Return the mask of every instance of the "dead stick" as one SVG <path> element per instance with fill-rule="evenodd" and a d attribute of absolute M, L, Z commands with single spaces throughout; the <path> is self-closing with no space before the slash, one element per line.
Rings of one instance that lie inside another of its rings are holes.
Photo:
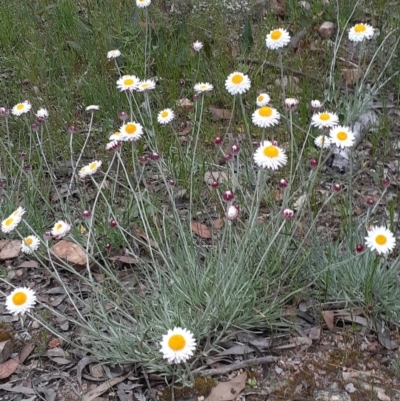
<path fill-rule="evenodd" d="M 226 373 L 235 370 L 255 365 L 267 363 L 272 363 L 276 361 L 278 357 L 269 356 L 265 356 L 267 357 L 256 358 L 243 361 L 235 363 L 219 368 L 215 369 L 201 370 L 196 370 L 192 372 L 194 377 L 200 377 L 217 375 Z"/>

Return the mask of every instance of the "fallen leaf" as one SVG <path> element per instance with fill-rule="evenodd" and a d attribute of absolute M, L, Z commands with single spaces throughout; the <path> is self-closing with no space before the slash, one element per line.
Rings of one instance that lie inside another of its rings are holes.
<path fill-rule="evenodd" d="M 0 240 L 0 261 L 6 260 L 9 259 L 13 259 L 19 256 L 21 245 L 21 241 L 19 240 Z"/>
<path fill-rule="evenodd" d="M 222 109 L 214 107 L 210 107 L 209 109 L 211 114 L 211 117 L 213 121 L 224 120 L 229 120 L 231 117 L 231 110 L 227 109 Z"/>
<path fill-rule="evenodd" d="M 247 375 L 246 373 L 241 373 L 243 374 L 238 375 L 229 381 L 227 382 L 218 382 L 217 386 L 213 387 L 209 396 L 204 401 L 229 401 L 237 398 L 242 390 L 244 389 L 246 383 Z"/>
<path fill-rule="evenodd" d="M 312 345 L 312 341 L 311 338 L 307 337 L 295 337 L 293 340 L 293 341 L 297 346 L 302 345 L 306 345 L 308 347 Z"/>
<path fill-rule="evenodd" d="M 18 367 L 20 362 L 18 358 L 13 358 L 1 364 L 0 365 L 0 379 L 4 379 L 7 378 L 15 372 Z"/>
<path fill-rule="evenodd" d="M 121 377 L 112 379 L 107 381 L 94 389 L 85 394 L 82 400 L 83 401 L 91 401 L 110 389 L 110 388 L 126 379 L 131 373 L 132 372 L 130 372 L 125 375 Z"/>
<path fill-rule="evenodd" d="M 110 260 L 113 261 L 118 261 L 127 264 L 131 265 L 132 264 L 137 264 L 138 262 L 137 260 L 129 256 L 123 255 L 116 255 L 118 256 L 111 257 Z"/>
<path fill-rule="evenodd" d="M 59 338 L 54 338 L 50 340 L 48 344 L 49 348 L 55 348 L 60 346 L 63 342 L 63 340 Z"/>
<path fill-rule="evenodd" d="M 202 238 L 207 239 L 211 238 L 212 237 L 210 229 L 206 226 L 205 225 L 198 222 L 192 222 L 191 226 L 191 230 Z"/>
<path fill-rule="evenodd" d="M 187 98 L 183 98 L 185 99 L 181 99 L 177 100 L 177 106 L 189 111 L 192 111 L 194 107 L 193 106 L 193 102 Z"/>
<path fill-rule="evenodd" d="M 37 261 L 35 260 L 27 260 L 29 261 L 25 261 L 18 265 L 20 266 L 17 267 L 22 268 L 38 268 L 39 265 Z"/>
<path fill-rule="evenodd" d="M 320 339 L 320 337 L 321 329 L 318 327 L 312 327 L 310 330 L 309 334 L 309 338 L 312 340 L 316 340 Z"/>
<path fill-rule="evenodd" d="M 33 343 L 26 343 L 19 354 L 19 360 L 21 364 L 24 363 L 24 362 L 34 349 L 35 348 L 35 344 Z"/>
<path fill-rule="evenodd" d="M 182 124 L 178 133 L 179 136 L 184 136 L 191 132 L 192 128 L 192 123 L 188 121 Z"/>
<path fill-rule="evenodd" d="M 328 310 L 324 311 L 322 311 L 322 315 L 328 327 L 331 331 L 335 331 L 334 318 L 334 311 Z"/>
<path fill-rule="evenodd" d="M 224 226 L 225 219 L 221 218 L 217 218 L 219 219 L 214 220 L 212 225 L 214 229 L 218 229 L 222 228 L 223 224 Z"/>

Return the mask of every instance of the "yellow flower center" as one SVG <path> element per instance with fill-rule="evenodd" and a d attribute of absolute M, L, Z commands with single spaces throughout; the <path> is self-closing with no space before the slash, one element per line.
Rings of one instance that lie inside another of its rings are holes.
<path fill-rule="evenodd" d="M 173 335 L 172 335 L 168 342 L 169 347 L 174 351 L 180 351 L 185 347 L 186 343 L 186 341 L 184 337 L 180 334 L 175 334 Z"/>
<path fill-rule="evenodd" d="M 264 96 L 263 95 L 259 95 L 257 98 L 258 101 L 260 102 L 264 100 Z"/>
<path fill-rule="evenodd" d="M 341 141 L 345 141 L 346 140 L 348 136 L 346 132 L 341 132 L 343 131 L 337 133 L 337 139 Z"/>
<path fill-rule="evenodd" d="M 63 226 L 63 224 L 59 223 L 55 226 L 56 231 L 61 230 Z"/>
<path fill-rule="evenodd" d="M 17 292 L 17 293 L 13 295 L 12 300 L 13 304 L 19 306 L 23 305 L 25 304 L 27 300 L 27 296 L 25 292 Z"/>
<path fill-rule="evenodd" d="M 164 118 L 168 117 L 168 114 L 170 114 L 166 111 L 164 111 L 161 113 L 161 117 Z"/>
<path fill-rule="evenodd" d="M 14 220 L 12 217 L 9 217 L 9 218 L 5 220 L 5 225 L 7 226 L 11 226 L 13 224 Z"/>
<path fill-rule="evenodd" d="M 125 128 L 126 133 L 129 134 L 134 134 L 136 132 L 137 128 L 135 124 L 127 124 L 127 126 Z"/>
<path fill-rule="evenodd" d="M 275 41 L 280 39 L 282 35 L 282 32 L 278 30 L 273 30 L 275 31 L 271 32 L 271 39 Z"/>
<path fill-rule="evenodd" d="M 267 146 L 263 151 L 264 156 L 268 157 L 269 158 L 275 158 L 279 155 L 279 151 L 276 146 L 274 146 L 270 145 L 272 146 Z"/>
<path fill-rule="evenodd" d="M 118 132 L 114 132 L 115 137 L 116 136 L 120 136 L 121 134 L 121 133 L 117 131 Z"/>
<path fill-rule="evenodd" d="M 150 86 L 148 83 L 144 83 L 141 85 L 142 89 L 146 89 L 147 88 Z"/>
<path fill-rule="evenodd" d="M 24 240 L 25 245 L 30 246 L 32 245 L 33 241 L 33 239 L 29 237 Z"/>
<path fill-rule="evenodd" d="M 205 90 L 207 88 L 206 85 L 202 85 L 201 84 L 200 89 Z"/>
<path fill-rule="evenodd" d="M 273 112 L 272 108 L 266 106 L 259 109 L 259 115 L 262 117 L 272 117 L 270 116 L 274 113 Z"/>
<path fill-rule="evenodd" d="M 328 113 L 322 113 L 319 118 L 324 121 L 329 121 L 331 117 L 330 116 Z"/>
<path fill-rule="evenodd" d="M 387 239 L 385 235 L 379 234 L 375 239 L 376 243 L 379 245 L 384 245 L 387 241 Z"/>
<path fill-rule="evenodd" d="M 96 169 L 97 165 L 97 164 L 98 163 L 94 162 L 90 164 L 89 169 L 92 170 Z"/>
<path fill-rule="evenodd" d="M 236 85 L 237 85 L 243 82 L 244 79 L 242 75 L 237 74 L 232 77 L 232 83 Z"/>
<path fill-rule="evenodd" d="M 356 24 L 354 28 L 355 32 L 357 33 L 361 33 L 366 31 L 366 26 L 363 24 Z"/>
<path fill-rule="evenodd" d="M 124 85 L 129 86 L 134 84 L 134 80 L 130 78 L 126 79 L 123 81 Z"/>
<path fill-rule="evenodd" d="M 17 104 L 16 109 L 19 110 L 23 110 L 25 106 L 23 103 L 19 103 L 21 104 Z"/>

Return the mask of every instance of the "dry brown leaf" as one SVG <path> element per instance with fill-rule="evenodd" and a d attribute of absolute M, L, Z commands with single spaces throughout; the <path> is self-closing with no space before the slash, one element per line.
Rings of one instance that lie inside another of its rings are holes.
<path fill-rule="evenodd" d="M 38 268 L 39 266 L 38 262 L 35 260 L 27 260 L 29 261 L 25 261 L 18 265 L 20 266 L 17 267 L 22 268 Z"/>
<path fill-rule="evenodd" d="M 224 120 L 229 120 L 231 117 L 231 110 L 227 109 L 222 109 L 214 107 L 210 107 L 209 109 L 211 114 L 211 117 L 213 121 Z"/>
<path fill-rule="evenodd" d="M 334 317 L 334 311 L 328 310 L 324 311 L 322 311 L 322 314 L 326 324 L 331 331 L 337 331 L 335 330 Z"/>
<path fill-rule="evenodd" d="M 21 364 L 23 363 L 35 348 L 35 344 L 33 343 L 26 343 L 19 354 L 19 360 Z"/>
<path fill-rule="evenodd" d="M 345 68 L 346 69 L 342 69 L 342 75 L 346 85 L 351 85 L 356 84 L 364 75 L 364 73 L 361 69 L 357 68 L 353 68 L 349 69 Z"/>
<path fill-rule="evenodd" d="M 220 382 L 212 389 L 210 395 L 204 401 L 229 401 L 237 398 L 242 390 L 244 389 L 246 383 L 247 375 L 246 373 L 241 373 L 243 374 L 238 375 L 229 381 L 227 382 Z"/>
<path fill-rule="evenodd" d="M 210 229 L 206 226 L 205 225 L 198 222 L 192 222 L 191 226 L 191 230 L 202 238 L 207 239 L 211 238 L 212 237 Z"/>
<path fill-rule="evenodd" d="M 125 375 L 121 377 L 115 378 L 111 380 L 109 380 L 92 390 L 85 394 L 83 398 L 83 401 L 91 401 L 110 389 L 110 388 L 126 379 L 131 373 L 132 372 L 130 372 Z"/>
<path fill-rule="evenodd" d="M 59 338 L 54 338 L 50 340 L 48 344 L 49 348 L 53 348 L 52 349 L 60 346 L 63 342 L 63 340 Z"/>
<path fill-rule="evenodd" d="M 139 237 L 145 241 L 152 247 L 156 249 L 158 249 L 158 247 L 157 243 L 147 236 L 145 232 L 139 229 L 136 229 L 134 233 L 137 237 Z"/>
<path fill-rule="evenodd" d="M 223 227 L 225 220 L 224 218 L 219 218 L 215 220 L 214 220 L 212 225 L 214 229 L 219 229 Z"/>
<path fill-rule="evenodd" d="M 132 264 L 137 264 L 138 262 L 137 260 L 129 256 L 121 255 L 116 255 L 118 256 L 111 257 L 110 260 L 113 261 L 118 261 L 127 264 L 131 265 Z"/>
<path fill-rule="evenodd" d="M 17 369 L 19 365 L 19 359 L 17 358 L 13 358 L 1 364 L 0 365 L 0 379 L 4 379 L 7 378 L 14 373 Z"/>
<path fill-rule="evenodd" d="M 183 98 L 185 99 L 181 99 L 177 100 L 177 106 L 182 108 L 188 111 L 192 111 L 194 109 L 193 104 L 193 102 L 187 98 Z"/>
<path fill-rule="evenodd" d="M 312 327 L 310 330 L 309 334 L 309 338 L 312 340 L 318 340 L 320 339 L 321 329 L 318 327 Z"/>

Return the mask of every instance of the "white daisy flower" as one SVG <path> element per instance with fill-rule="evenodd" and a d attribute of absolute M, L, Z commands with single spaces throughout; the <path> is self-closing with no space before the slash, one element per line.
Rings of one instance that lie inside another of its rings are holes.
<path fill-rule="evenodd" d="M 88 176 L 90 176 L 94 174 L 98 171 L 102 164 L 102 162 L 100 161 L 94 161 L 89 164 L 83 167 L 79 172 L 79 176 L 80 178 L 84 178 Z"/>
<path fill-rule="evenodd" d="M 169 363 L 177 363 L 186 362 L 193 354 L 196 347 L 196 341 L 193 335 L 189 330 L 176 327 L 172 330 L 168 330 L 168 334 L 164 335 L 160 344 L 161 346 L 160 352 L 163 354 L 163 358 L 168 360 Z"/>
<path fill-rule="evenodd" d="M 16 315 L 20 314 L 22 315 L 31 310 L 34 306 L 36 302 L 36 297 L 34 291 L 28 288 L 24 287 L 20 287 L 15 289 L 7 296 L 5 305 L 7 310 L 12 314 L 16 316 Z"/>
<path fill-rule="evenodd" d="M 22 241 L 21 246 L 21 250 L 22 252 L 27 254 L 31 254 L 39 248 L 40 242 L 40 240 L 37 236 L 33 235 L 29 235 L 31 236 L 25 237 Z"/>
<path fill-rule="evenodd" d="M 139 92 L 143 92 L 155 89 L 156 84 L 155 81 L 151 80 L 147 80 L 143 81 L 140 81 L 137 87 L 137 91 Z"/>
<path fill-rule="evenodd" d="M 100 110 L 100 106 L 96 105 L 91 105 L 87 106 L 85 110 L 88 112 L 91 112 Z"/>
<path fill-rule="evenodd" d="M 49 113 L 47 109 L 45 108 L 41 108 L 37 111 L 36 115 L 37 119 L 42 120 L 47 120 Z"/>
<path fill-rule="evenodd" d="M 385 227 L 381 226 L 382 227 L 374 227 L 366 233 L 369 234 L 365 238 L 366 243 L 367 247 L 374 251 L 375 251 L 379 254 L 383 254 L 390 253 L 394 249 L 396 242 L 395 238 L 392 232 Z"/>
<path fill-rule="evenodd" d="M 109 140 L 111 141 L 115 140 L 118 141 L 122 141 L 122 136 L 121 132 L 118 131 L 114 132 L 114 133 L 110 135 Z"/>
<path fill-rule="evenodd" d="M 323 107 L 323 103 L 320 101 L 316 99 L 315 100 L 311 100 L 310 104 L 311 108 L 315 110 L 319 110 Z"/>
<path fill-rule="evenodd" d="M 200 93 L 209 92 L 213 90 L 213 85 L 209 83 L 197 83 L 196 85 L 195 83 L 194 90 L 195 92 Z"/>
<path fill-rule="evenodd" d="M 273 126 L 279 123 L 280 117 L 280 113 L 275 109 L 269 106 L 265 106 L 258 109 L 254 112 L 252 116 L 252 120 L 253 124 L 262 128 Z"/>
<path fill-rule="evenodd" d="M 141 124 L 134 122 L 129 122 L 120 127 L 120 132 L 122 136 L 121 139 L 123 141 L 135 141 L 139 140 L 143 133 L 143 128 Z"/>
<path fill-rule="evenodd" d="M 121 56 L 121 52 L 117 49 L 115 50 L 108 51 L 107 55 L 107 59 L 112 60 L 110 59 L 115 59 Z"/>
<path fill-rule="evenodd" d="M 69 233 L 71 229 L 71 225 L 65 221 L 59 220 L 54 225 L 51 231 L 51 235 L 56 239 L 60 239 L 64 237 Z"/>
<path fill-rule="evenodd" d="M 225 82 L 225 87 L 228 92 L 232 95 L 242 94 L 249 90 L 251 86 L 251 82 L 248 76 L 240 72 L 232 72 L 227 78 Z"/>
<path fill-rule="evenodd" d="M 21 217 L 25 214 L 26 210 L 22 207 L 18 207 L 11 215 L 11 216 L 16 217 Z"/>
<path fill-rule="evenodd" d="M 368 24 L 360 23 L 358 24 L 357 24 L 349 30 L 349 34 L 348 36 L 350 41 L 356 42 L 360 42 L 364 40 L 365 39 L 370 39 L 373 37 L 374 33 L 374 28 Z"/>
<path fill-rule="evenodd" d="M 21 220 L 22 219 L 21 216 L 15 216 L 11 215 L 2 221 L 1 226 L 1 231 L 4 233 L 8 233 L 12 231 L 17 227 Z"/>
<path fill-rule="evenodd" d="M 203 47 L 203 43 L 197 40 L 198 41 L 195 41 L 192 45 L 193 49 L 197 52 L 201 52 L 200 51 Z"/>
<path fill-rule="evenodd" d="M 158 123 L 163 124 L 167 124 L 171 122 L 174 119 L 175 115 L 172 109 L 168 108 L 159 112 L 157 118 Z"/>
<path fill-rule="evenodd" d="M 332 145 L 333 144 L 340 148 L 351 147 L 354 143 L 355 139 L 355 135 L 354 134 L 350 129 L 349 127 L 339 126 L 337 126 L 332 129 L 331 130 L 329 134 Z"/>
<path fill-rule="evenodd" d="M 323 129 L 324 128 L 331 128 L 337 125 L 339 121 L 337 114 L 329 112 L 319 112 L 321 113 L 317 113 L 312 116 L 311 125 L 315 127 Z"/>
<path fill-rule="evenodd" d="M 320 148 L 326 148 L 330 147 L 331 143 L 331 141 L 328 136 L 323 135 L 319 135 L 321 136 L 316 137 L 314 141 L 315 145 Z"/>
<path fill-rule="evenodd" d="M 261 143 L 261 144 L 254 154 L 254 160 L 257 165 L 264 168 L 268 168 L 273 170 L 277 170 L 279 168 L 283 166 L 287 163 L 287 157 L 284 150 L 274 145 L 269 141 L 265 141 Z"/>
<path fill-rule="evenodd" d="M 266 93 L 262 93 L 258 95 L 256 99 L 256 104 L 258 107 L 262 107 L 268 105 L 271 99 L 269 95 Z"/>
<path fill-rule="evenodd" d="M 26 101 L 19 103 L 13 107 L 11 113 L 16 116 L 19 116 L 26 113 L 30 111 L 31 107 L 32 107 L 30 102 L 27 99 Z"/>
<path fill-rule="evenodd" d="M 145 8 L 147 7 L 151 4 L 151 0 L 136 0 L 136 4 L 138 8 Z"/>
<path fill-rule="evenodd" d="M 138 85 L 140 81 L 139 78 L 133 75 L 125 75 L 121 77 L 121 78 L 117 80 L 116 85 L 117 83 L 117 88 L 121 91 L 132 91 L 136 90 Z"/>
<path fill-rule="evenodd" d="M 278 29 L 272 30 L 266 37 L 266 44 L 267 48 L 274 50 L 277 49 L 284 47 L 290 42 L 290 36 L 287 30 L 280 28 Z"/>

